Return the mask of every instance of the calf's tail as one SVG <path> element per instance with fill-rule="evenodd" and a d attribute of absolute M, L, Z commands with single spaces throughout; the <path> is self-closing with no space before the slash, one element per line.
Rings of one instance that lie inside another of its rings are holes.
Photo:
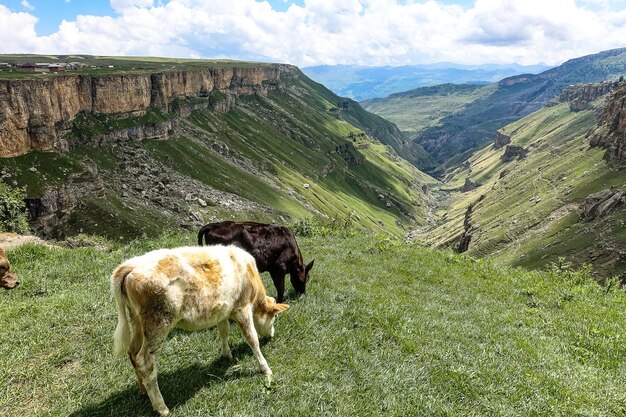
<path fill-rule="evenodd" d="M 126 312 L 126 298 L 124 294 L 125 291 L 124 286 L 127 275 L 132 271 L 132 267 L 123 265 L 115 270 L 111 277 L 111 289 L 115 298 L 118 310 L 118 321 L 114 336 L 114 356 L 123 357 L 126 353 L 130 344 L 130 329 Z"/>
<path fill-rule="evenodd" d="M 199 246 L 203 246 L 203 237 L 206 230 L 205 227 L 207 226 L 204 226 L 199 230 L 198 235 L 198 244 Z"/>

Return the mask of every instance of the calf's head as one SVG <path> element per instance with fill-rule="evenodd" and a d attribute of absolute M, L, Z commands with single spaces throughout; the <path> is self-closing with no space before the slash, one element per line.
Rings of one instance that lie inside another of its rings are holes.
<path fill-rule="evenodd" d="M 313 266 L 315 261 L 311 261 L 306 267 L 299 266 L 296 272 L 292 272 L 290 275 L 291 282 L 294 288 L 298 294 L 304 295 L 306 291 L 306 285 L 309 279 L 309 273 Z"/>
<path fill-rule="evenodd" d="M 10 264 L 8 259 L 4 250 L 0 248 L 0 287 L 7 289 L 12 289 L 19 285 L 19 282 L 17 278 L 10 270 Z"/>
<path fill-rule="evenodd" d="M 274 327 L 274 323 L 277 315 L 285 311 L 289 308 L 289 305 L 280 303 L 276 303 L 273 297 L 266 296 L 265 304 L 257 307 L 253 314 L 255 328 L 259 336 L 264 337 L 273 337 L 275 332 Z"/>

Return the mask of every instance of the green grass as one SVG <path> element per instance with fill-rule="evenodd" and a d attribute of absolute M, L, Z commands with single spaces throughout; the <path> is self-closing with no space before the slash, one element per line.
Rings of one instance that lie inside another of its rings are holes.
<path fill-rule="evenodd" d="M 626 348 L 623 342 L 626 298 L 622 291 L 601 287 L 583 273 L 573 273 L 568 270 L 537 272 L 498 267 L 491 263 L 409 245 L 388 239 L 364 236 L 345 239 L 331 237 L 299 239 L 305 260 L 316 259 L 306 298 L 296 300 L 289 294 L 291 309 L 278 319 L 275 337 L 261 346 L 278 384 L 271 392 L 263 388 L 263 377 L 239 330 L 233 327 L 230 342 L 235 358 L 232 362 L 219 359 L 219 341 L 215 330 L 172 333 L 159 359 L 159 382 L 166 402 L 177 416 L 288 415 L 327 416 L 347 415 L 518 416 L 615 416 L 626 413 Z M 102 252 L 91 248 L 69 250 L 27 245 L 8 253 L 23 285 L 2 295 L 0 346 L 0 409 L 3 416 L 152 416 L 148 399 L 138 395 L 134 374 L 127 360 L 112 358 L 112 337 L 117 315 L 107 279 L 115 266 L 125 258 L 156 248 L 193 244 L 193 235 L 171 234 L 156 240 L 140 240 Z M 264 275 L 270 293 L 276 292 Z"/>
<path fill-rule="evenodd" d="M 14 180 L 19 187 L 26 187 L 27 193 L 27 197 L 33 197 L 40 196 L 44 189 L 65 183 L 71 176 L 77 182 L 91 179 L 91 176 L 86 173 L 81 155 L 75 154 L 55 153 L 34 151 L 24 155 L 12 158 L 0 158 L 0 169 L 4 169 L 11 174 L 11 177 L 5 179 L 11 186 Z"/>

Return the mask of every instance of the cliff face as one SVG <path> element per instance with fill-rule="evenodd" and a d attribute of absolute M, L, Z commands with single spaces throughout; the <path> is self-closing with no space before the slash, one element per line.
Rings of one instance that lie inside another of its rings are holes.
<path fill-rule="evenodd" d="M 602 114 L 597 127 L 590 131 L 588 135 L 591 147 L 601 147 L 607 150 L 606 157 L 607 159 L 620 162 L 626 161 L 626 84 L 622 84 L 611 96 Z"/>
<path fill-rule="evenodd" d="M 65 137 L 77 116 L 87 114 L 109 115 L 118 119 L 143 116 L 149 109 L 156 109 L 166 113 L 170 111 L 174 100 L 192 97 L 206 97 L 217 89 L 226 96 L 212 107 L 218 110 L 227 110 L 234 101 L 233 96 L 253 94 L 265 95 L 268 91 L 282 88 L 286 79 L 295 77 L 297 70 L 294 66 L 276 65 L 247 66 L 153 73 L 124 73 L 102 76 L 94 76 L 74 74 L 53 76 L 43 79 L 0 80 L 0 157 L 16 156 L 35 150 L 67 150 L 69 145 Z M 122 137 L 149 137 L 152 129 L 159 135 L 172 126 L 166 125 L 155 128 L 134 128 L 133 132 L 120 133 Z"/>

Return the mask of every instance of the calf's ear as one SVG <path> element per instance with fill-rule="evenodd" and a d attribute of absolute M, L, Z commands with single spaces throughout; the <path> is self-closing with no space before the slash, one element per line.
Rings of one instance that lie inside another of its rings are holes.
<path fill-rule="evenodd" d="M 273 309 L 273 313 L 276 314 L 282 313 L 289 309 L 289 305 L 282 303 L 278 303 L 280 304 L 274 304 L 272 308 Z"/>
<path fill-rule="evenodd" d="M 314 260 L 312 261 L 306 266 L 305 271 L 307 273 L 311 270 L 314 264 Z"/>

